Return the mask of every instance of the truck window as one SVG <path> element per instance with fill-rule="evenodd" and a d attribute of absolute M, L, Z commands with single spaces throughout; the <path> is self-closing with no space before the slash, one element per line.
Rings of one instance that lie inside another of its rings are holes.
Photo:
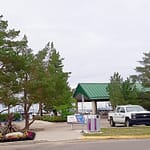
<path fill-rule="evenodd" d="M 120 107 L 117 107 L 116 112 L 120 112 Z"/>
<path fill-rule="evenodd" d="M 125 113 L 125 109 L 122 107 L 121 106 L 120 111 L 121 113 Z"/>

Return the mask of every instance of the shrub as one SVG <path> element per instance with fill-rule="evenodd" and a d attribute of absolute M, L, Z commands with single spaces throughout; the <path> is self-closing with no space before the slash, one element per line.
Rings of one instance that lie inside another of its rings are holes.
<path fill-rule="evenodd" d="M 0 122 L 5 122 L 7 120 L 8 116 L 7 114 L 0 114 Z"/>
<path fill-rule="evenodd" d="M 36 117 L 37 120 L 41 120 L 51 122 L 66 122 L 66 118 L 64 118 L 61 116 L 48 116 L 44 115 L 46 116 L 40 116 Z"/>
<path fill-rule="evenodd" d="M 8 114 L 0 114 L 0 122 L 6 122 L 8 119 Z M 19 121 L 21 117 L 22 116 L 18 113 L 14 113 L 13 121 Z"/>
<path fill-rule="evenodd" d="M 12 120 L 19 121 L 21 118 L 21 114 L 19 113 L 14 113 L 14 119 Z"/>

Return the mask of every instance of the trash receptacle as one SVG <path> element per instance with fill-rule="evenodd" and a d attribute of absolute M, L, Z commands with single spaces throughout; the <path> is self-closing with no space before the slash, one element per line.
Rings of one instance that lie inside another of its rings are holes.
<path fill-rule="evenodd" d="M 87 130 L 90 132 L 99 132 L 100 130 L 100 116 L 98 115 L 89 115 L 87 121 Z"/>

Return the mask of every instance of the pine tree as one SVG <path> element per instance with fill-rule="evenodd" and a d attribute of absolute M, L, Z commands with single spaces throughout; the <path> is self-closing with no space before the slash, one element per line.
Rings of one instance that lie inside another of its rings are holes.
<path fill-rule="evenodd" d="M 144 87 L 148 87 L 149 89 L 150 85 L 150 52 L 146 53 L 142 53 L 144 54 L 143 60 L 138 62 L 143 66 L 140 66 L 136 67 L 136 72 L 140 74 L 137 75 L 137 79 L 142 82 L 142 83 Z"/>
<path fill-rule="evenodd" d="M 111 75 L 110 82 L 108 85 L 108 88 L 107 88 L 110 98 L 111 105 L 113 106 L 114 109 L 117 105 L 124 103 L 124 99 L 121 90 L 122 92 L 122 85 L 123 79 L 119 73 L 117 72 L 116 71 L 112 77 Z"/>
<path fill-rule="evenodd" d="M 113 107 L 113 108 L 117 106 L 115 105 L 131 104 L 136 104 L 138 103 L 137 96 L 138 98 L 138 93 L 135 82 L 132 82 L 128 77 L 124 82 L 123 79 L 119 73 L 117 72 L 116 74 L 115 72 L 113 76 L 111 76 L 110 83 L 108 85 L 107 89 L 110 96 L 110 101 Z"/>
<path fill-rule="evenodd" d="M 145 56 L 141 58 L 144 60 L 138 61 L 140 64 L 141 65 L 135 68 L 137 69 L 135 69 L 137 73 L 137 75 L 133 75 L 131 76 L 133 80 L 134 80 L 140 83 L 142 86 L 144 90 L 144 91 L 141 92 L 139 96 L 139 99 L 141 99 L 140 103 L 146 108 L 150 110 L 150 52 L 146 52 L 148 53 L 143 53 L 144 55 Z"/>
<path fill-rule="evenodd" d="M 138 96 L 138 92 L 135 82 L 131 82 L 133 81 L 129 79 L 131 78 L 127 78 L 122 84 L 122 92 L 125 102 L 125 104 L 138 104 L 138 99 L 137 101 Z"/>
<path fill-rule="evenodd" d="M 8 22 L 4 20 L 3 21 L 3 16 L 0 16 L 0 102 L 7 106 L 8 108 L 8 116 L 9 126 L 11 126 L 10 115 L 10 108 L 15 105 L 18 101 L 18 97 L 16 95 L 18 94 L 20 86 L 19 87 L 18 78 L 18 73 L 21 69 L 21 65 L 23 62 L 20 55 L 20 51 L 23 46 L 26 45 L 26 42 L 21 40 L 21 41 L 16 40 L 16 39 L 19 35 L 20 31 L 16 31 L 13 29 L 9 30 L 8 27 Z"/>
<path fill-rule="evenodd" d="M 35 65 L 36 69 L 33 74 L 34 74 L 36 81 L 34 85 L 35 85 L 34 88 L 35 86 L 34 97 L 38 100 L 39 106 L 39 113 L 41 117 L 43 115 L 43 111 L 44 103 L 47 99 L 48 91 L 47 89 L 49 89 L 48 87 L 50 86 L 47 81 L 49 81 L 49 76 L 47 72 L 47 55 L 50 49 L 50 43 L 47 43 L 45 47 L 35 55 Z"/>
<path fill-rule="evenodd" d="M 47 70 L 49 75 L 49 85 L 48 92 L 49 94 L 48 99 L 45 105 L 45 109 L 47 110 L 49 109 L 53 110 L 54 114 L 57 115 L 57 113 L 61 108 L 61 112 L 63 107 L 68 107 L 68 110 L 71 106 L 72 108 L 72 101 L 71 96 L 72 94 L 67 80 L 68 80 L 70 72 L 64 72 L 63 69 L 63 63 L 62 65 L 63 58 L 61 58 L 59 52 L 58 53 L 54 47 L 53 41 L 51 44 L 51 49 L 49 55 Z"/>
<path fill-rule="evenodd" d="M 20 48 L 21 47 L 27 43 L 20 41 L 15 41 L 15 40 L 19 35 L 19 31 L 15 31 L 14 29 L 10 30 L 6 29 L 8 28 L 8 22 L 3 20 L 2 19 L 3 16 L 0 16 L 0 96 L 1 102 L 5 104 L 7 106 L 11 106 L 9 105 L 15 104 L 16 100 L 15 94 L 18 92 L 18 79 L 17 81 L 18 71 L 21 69 L 20 66 L 22 62 L 21 57 L 18 55 Z"/>

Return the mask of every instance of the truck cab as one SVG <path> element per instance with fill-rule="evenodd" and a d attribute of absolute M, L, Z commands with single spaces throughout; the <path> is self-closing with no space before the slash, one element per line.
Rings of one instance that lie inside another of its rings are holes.
<path fill-rule="evenodd" d="M 111 126 L 115 126 L 115 124 L 123 124 L 128 127 L 129 126 L 133 126 L 131 125 L 138 124 L 136 125 L 141 124 L 150 125 L 150 111 L 146 111 L 142 106 L 136 105 L 120 105 L 122 106 L 117 106 L 114 112 L 112 112 L 108 113 L 108 119 Z"/>

